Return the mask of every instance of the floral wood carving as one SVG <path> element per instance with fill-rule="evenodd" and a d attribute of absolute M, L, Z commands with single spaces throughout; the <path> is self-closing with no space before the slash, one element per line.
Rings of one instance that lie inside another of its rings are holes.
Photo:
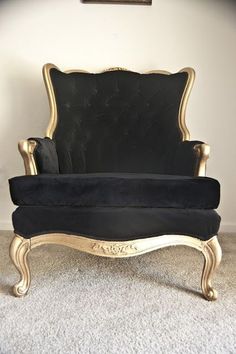
<path fill-rule="evenodd" d="M 137 251 L 137 247 L 134 245 L 125 245 L 117 243 L 116 243 L 109 245 L 105 244 L 103 245 L 95 243 L 92 245 L 92 249 L 96 251 L 102 251 L 103 253 L 108 255 L 109 254 L 120 255 L 131 254 L 135 251 Z"/>

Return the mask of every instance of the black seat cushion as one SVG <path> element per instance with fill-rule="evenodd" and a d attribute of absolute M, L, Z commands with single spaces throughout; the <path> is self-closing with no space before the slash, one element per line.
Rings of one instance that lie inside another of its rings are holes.
<path fill-rule="evenodd" d="M 103 173 L 97 173 L 95 174 L 69 174 L 61 175 L 45 174 L 33 176 L 21 176 L 10 179 L 10 188 L 12 200 L 16 205 L 27 206 L 80 206 L 91 207 L 95 206 L 104 207 L 137 207 L 170 208 L 213 209 L 218 207 L 220 195 L 220 186 L 218 182 L 212 178 L 202 177 L 195 177 L 167 175 L 145 174 L 137 174 L 127 173 L 123 174 Z"/>
<path fill-rule="evenodd" d="M 26 238 L 30 238 L 34 236 L 51 233 L 62 233 L 85 236 L 96 239 L 113 241 L 114 240 L 121 241 L 169 234 L 186 235 L 195 237 L 203 240 L 207 240 L 217 234 L 220 223 L 220 216 L 213 210 L 159 208 L 109 207 L 61 207 L 19 206 L 13 214 L 13 222 L 15 233 L 21 235 Z"/>

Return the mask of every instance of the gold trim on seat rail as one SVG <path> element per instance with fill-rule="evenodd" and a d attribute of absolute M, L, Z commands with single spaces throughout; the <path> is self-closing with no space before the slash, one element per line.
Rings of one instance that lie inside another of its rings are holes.
<path fill-rule="evenodd" d="M 201 286 L 204 297 L 208 300 L 216 300 L 217 296 L 217 292 L 213 288 L 211 283 L 213 274 L 220 263 L 222 252 L 216 235 L 207 241 L 203 241 L 194 237 L 178 235 L 166 235 L 132 240 L 128 241 L 105 241 L 73 235 L 58 233 L 53 233 L 33 237 L 30 239 L 26 239 L 16 234 L 10 246 L 10 255 L 13 262 L 19 272 L 21 277 L 19 282 L 14 286 L 13 291 L 16 296 L 20 297 L 26 295 L 30 286 L 31 278 L 27 257 L 28 253 L 33 249 L 39 246 L 47 244 L 53 244 L 62 245 L 98 256 L 114 258 L 125 258 L 139 255 L 169 246 L 178 246 L 176 245 L 188 246 L 196 249 L 204 255 L 205 260 L 202 275 Z"/>
<path fill-rule="evenodd" d="M 198 157 L 198 162 L 196 166 L 195 175 L 196 176 L 206 176 L 206 167 L 207 161 L 209 158 L 210 150 L 210 146 L 207 144 L 197 144 L 194 146 L 194 150 L 195 150 Z"/>

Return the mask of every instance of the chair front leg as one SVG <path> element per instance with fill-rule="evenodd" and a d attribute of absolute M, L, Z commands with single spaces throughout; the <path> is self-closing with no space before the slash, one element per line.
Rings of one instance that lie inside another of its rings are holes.
<path fill-rule="evenodd" d="M 202 251 L 205 258 L 205 261 L 202 276 L 201 285 L 202 287 L 202 291 L 206 299 L 211 301 L 216 300 L 218 295 L 216 290 L 212 287 L 212 278 L 214 274 L 215 271 L 219 265 L 221 261 L 222 255 L 222 251 L 217 238 L 215 235 L 215 237 L 206 242 Z"/>
<path fill-rule="evenodd" d="M 25 296 L 28 291 L 30 285 L 31 279 L 30 272 L 28 264 L 27 256 L 29 251 L 30 251 L 30 240 L 15 234 L 15 236 L 11 244 L 10 249 L 10 256 L 15 266 L 19 272 L 21 277 L 19 282 L 13 287 L 13 292 L 15 296 L 20 297 Z"/>

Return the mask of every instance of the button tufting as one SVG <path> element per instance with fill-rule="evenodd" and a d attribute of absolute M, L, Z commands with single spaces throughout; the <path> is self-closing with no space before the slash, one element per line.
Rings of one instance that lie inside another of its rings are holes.
<path fill-rule="evenodd" d="M 71 108 L 71 106 L 70 102 L 66 102 L 64 105 L 67 109 Z"/>
<path fill-rule="evenodd" d="M 137 75 L 133 73 L 114 72 L 103 75 L 96 75 L 92 77 L 78 74 L 73 80 L 68 75 L 53 84 L 57 86 L 55 92 L 58 108 L 58 125 L 55 137 L 58 146 L 67 145 L 73 140 L 74 145 L 70 155 L 73 162 L 73 170 L 81 171 L 80 166 L 89 171 L 108 170 L 124 170 L 137 171 L 142 166 L 143 170 L 156 172 L 162 169 L 162 161 L 164 161 L 162 154 L 164 147 L 176 144 L 181 138 L 181 133 L 176 122 L 178 115 L 179 106 L 186 79 L 180 76 L 178 80 L 169 75 L 164 81 L 158 76 Z M 60 89 L 63 94 L 58 94 Z M 156 162 L 160 156 L 158 164 Z M 71 93 L 73 87 L 73 96 Z"/>

